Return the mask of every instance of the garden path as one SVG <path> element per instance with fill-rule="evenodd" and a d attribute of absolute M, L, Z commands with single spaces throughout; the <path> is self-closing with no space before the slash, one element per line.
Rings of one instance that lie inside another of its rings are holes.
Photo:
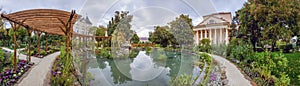
<path fill-rule="evenodd" d="M 42 86 L 44 85 L 44 81 L 48 72 L 52 71 L 51 70 L 52 65 L 55 59 L 60 53 L 61 52 L 57 52 L 52 54 L 51 54 L 43 58 L 39 64 L 35 65 L 30 71 L 26 77 L 24 78 L 23 79 L 18 85 L 19 86 Z"/>
<path fill-rule="evenodd" d="M 18 52 L 24 49 L 25 48 L 20 49 L 17 49 L 17 57 L 22 60 L 28 60 L 26 59 L 27 57 L 27 56 L 23 54 L 21 54 Z M 38 57 L 31 56 L 31 62 L 35 63 L 33 64 L 37 64 L 43 59 L 40 58 L 36 58 Z M 8 48 L 4 47 L 1 48 L 5 51 L 9 51 L 8 52 L 12 53 L 15 51 Z"/>
<path fill-rule="evenodd" d="M 231 86 L 251 86 L 250 81 L 245 78 L 244 76 L 236 66 L 232 63 L 226 59 L 222 57 L 216 55 L 212 55 L 213 58 L 217 61 L 218 61 L 222 68 L 223 65 L 225 68 L 227 79 L 229 80 L 228 85 Z"/>

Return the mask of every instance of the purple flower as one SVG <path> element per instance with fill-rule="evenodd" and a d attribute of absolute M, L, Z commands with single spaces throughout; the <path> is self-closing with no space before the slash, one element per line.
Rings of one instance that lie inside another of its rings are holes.
<path fill-rule="evenodd" d="M 52 75 L 56 75 L 58 73 L 56 72 L 52 72 Z"/>
<path fill-rule="evenodd" d="M 14 76 L 14 79 L 18 79 L 19 77 L 18 76 Z"/>
<path fill-rule="evenodd" d="M 11 82 L 14 83 L 17 81 L 14 79 L 12 79 Z"/>
<path fill-rule="evenodd" d="M 210 77 L 210 81 L 215 81 L 217 76 L 214 72 Z"/>

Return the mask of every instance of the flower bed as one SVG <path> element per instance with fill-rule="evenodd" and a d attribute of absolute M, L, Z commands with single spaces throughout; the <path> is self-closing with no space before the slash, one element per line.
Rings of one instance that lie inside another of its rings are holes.
<path fill-rule="evenodd" d="M 1 77 L 0 80 L 0 85 L 3 86 L 9 86 L 15 84 L 21 77 L 24 73 L 26 73 L 32 65 L 27 63 L 28 62 L 24 60 L 20 60 L 18 64 L 17 70 L 15 72 L 13 67 L 5 67 L 5 70 L 1 71 L 0 76 Z"/>
<path fill-rule="evenodd" d="M 42 58 L 45 56 L 46 56 L 55 52 L 59 51 L 59 48 L 51 47 L 50 47 L 46 53 L 45 49 L 40 49 L 40 54 L 38 54 L 38 49 L 37 48 L 30 50 L 30 55 L 35 57 Z M 26 55 L 28 55 L 28 51 L 29 50 L 25 49 L 20 52 Z"/>

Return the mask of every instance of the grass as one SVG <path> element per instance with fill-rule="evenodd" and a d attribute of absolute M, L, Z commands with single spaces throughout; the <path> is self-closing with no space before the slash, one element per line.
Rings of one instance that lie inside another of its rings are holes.
<path fill-rule="evenodd" d="M 288 61 L 288 67 L 289 67 L 287 71 L 286 71 L 289 76 L 291 80 L 291 85 L 300 85 L 300 81 L 298 79 L 298 75 L 300 75 L 300 52 L 295 52 L 297 53 L 284 53 L 284 54 Z"/>

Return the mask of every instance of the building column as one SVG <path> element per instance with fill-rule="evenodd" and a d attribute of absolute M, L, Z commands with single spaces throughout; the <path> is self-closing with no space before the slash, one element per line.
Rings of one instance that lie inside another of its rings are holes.
<path fill-rule="evenodd" d="M 228 30 L 229 29 L 225 28 L 226 32 L 225 36 L 226 46 L 228 43 Z"/>
<path fill-rule="evenodd" d="M 205 38 L 207 38 L 207 31 L 205 29 L 204 33 L 205 31 Z"/>
<path fill-rule="evenodd" d="M 214 32 L 214 44 L 217 44 L 217 34 L 216 36 L 217 32 L 216 30 L 217 30 L 215 27 Z"/>
<path fill-rule="evenodd" d="M 222 32 L 222 28 L 220 28 L 220 44 L 223 43 L 222 39 L 223 41 Z"/>
<path fill-rule="evenodd" d="M 212 30 L 210 28 L 209 32 L 210 40 L 210 44 L 212 44 Z"/>
<path fill-rule="evenodd" d="M 203 38 L 203 34 L 202 30 L 200 30 L 201 36 L 200 40 L 204 39 Z"/>
<path fill-rule="evenodd" d="M 196 45 L 200 44 L 199 43 L 199 32 L 198 34 L 199 31 L 197 29 L 196 34 Z"/>

